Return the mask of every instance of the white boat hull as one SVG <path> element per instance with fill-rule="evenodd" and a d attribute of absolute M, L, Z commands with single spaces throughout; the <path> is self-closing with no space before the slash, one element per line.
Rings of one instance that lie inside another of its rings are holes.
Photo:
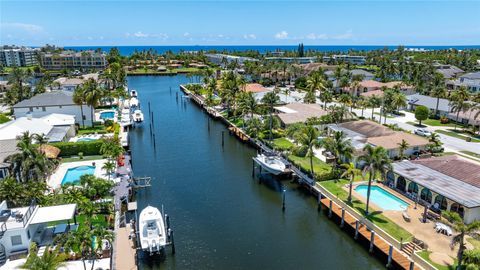
<path fill-rule="evenodd" d="M 141 248 L 142 250 L 151 254 L 158 253 L 162 251 L 167 244 L 167 233 L 162 215 L 158 209 L 152 206 L 148 206 L 142 210 L 139 217 L 139 237 Z"/>
<path fill-rule="evenodd" d="M 253 158 L 260 166 L 268 172 L 274 175 L 278 175 L 283 174 L 286 172 L 286 167 L 284 163 L 279 160 L 275 160 L 273 164 L 266 161 L 266 157 L 262 155 Z"/>

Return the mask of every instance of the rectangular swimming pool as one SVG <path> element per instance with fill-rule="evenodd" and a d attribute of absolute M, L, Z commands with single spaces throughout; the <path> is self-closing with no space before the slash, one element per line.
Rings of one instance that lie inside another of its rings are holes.
<path fill-rule="evenodd" d="M 380 207 L 384 210 L 388 210 L 401 211 L 406 210 L 409 204 L 404 201 L 386 190 L 378 186 L 371 186 L 370 199 L 371 202 Z M 360 185 L 355 188 L 356 192 L 366 199 L 367 197 L 368 185 Z"/>

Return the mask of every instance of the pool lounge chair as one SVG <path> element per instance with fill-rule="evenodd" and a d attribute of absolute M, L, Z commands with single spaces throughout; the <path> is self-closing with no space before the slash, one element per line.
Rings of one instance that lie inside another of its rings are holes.
<path fill-rule="evenodd" d="M 402 215 L 405 221 L 410 222 L 411 220 L 411 219 L 408 213 L 406 212 L 408 211 L 404 211 L 403 210 Z"/>

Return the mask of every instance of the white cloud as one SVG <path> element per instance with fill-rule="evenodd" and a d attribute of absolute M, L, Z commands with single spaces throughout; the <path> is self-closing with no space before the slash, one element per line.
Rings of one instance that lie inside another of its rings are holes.
<path fill-rule="evenodd" d="M 349 30 L 347 31 L 343 34 L 337 35 L 333 37 L 334 39 L 343 40 L 348 39 L 352 39 L 353 37 L 353 35 L 352 30 Z"/>
<path fill-rule="evenodd" d="M 186 32 L 182 35 L 185 37 L 186 37 L 190 36 L 190 33 L 188 32 Z"/>
<path fill-rule="evenodd" d="M 0 25 L 2 29 L 7 30 L 18 31 L 22 31 L 27 32 L 31 34 L 35 34 L 40 33 L 44 31 L 43 27 L 38 25 L 32 24 L 22 23 L 15 22 L 11 23 L 1 23 Z"/>
<path fill-rule="evenodd" d="M 254 34 L 245 34 L 244 33 L 243 38 L 248 40 L 249 39 L 256 39 L 256 35 Z"/>
<path fill-rule="evenodd" d="M 146 38 L 150 36 L 149 34 L 146 34 L 140 31 L 139 31 L 135 33 L 134 32 L 133 36 L 139 38 Z"/>
<path fill-rule="evenodd" d="M 277 39 L 288 39 L 288 32 L 284 31 L 282 31 L 276 34 L 275 35 L 274 37 Z"/>
<path fill-rule="evenodd" d="M 130 34 L 132 33 L 125 33 L 125 36 L 128 38 L 132 37 L 135 38 L 142 38 L 140 39 L 147 38 L 157 38 L 162 39 L 164 40 L 169 38 L 170 37 L 166 34 L 162 33 L 158 34 L 154 34 L 144 33 L 141 31 L 137 31 L 137 32 Z"/>
<path fill-rule="evenodd" d="M 319 34 L 311 33 L 306 36 L 306 39 L 313 40 L 323 40 L 328 39 L 328 36 L 325 34 Z"/>

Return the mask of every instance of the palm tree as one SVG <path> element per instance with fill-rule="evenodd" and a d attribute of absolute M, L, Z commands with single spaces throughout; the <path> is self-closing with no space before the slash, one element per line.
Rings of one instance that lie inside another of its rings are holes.
<path fill-rule="evenodd" d="M 9 207 L 18 206 L 19 206 L 22 201 L 24 190 L 22 186 L 15 179 L 11 177 L 8 177 L 0 181 L 0 200 L 5 200 L 7 203 Z"/>
<path fill-rule="evenodd" d="M 349 204 L 351 203 L 352 199 L 352 188 L 354 180 L 357 175 L 361 175 L 361 170 L 357 169 L 352 161 L 351 163 L 345 163 L 341 166 L 345 168 L 345 171 L 342 173 L 341 178 L 348 177 L 350 178 L 349 185 L 349 194 L 347 200 Z"/>
<path fill-rule="evenodd" d="M 404 157 L 404 151 L 408 149 L 409 145 L 408 142 L 403 139 L 402 139 L 401 143 L 398 143 L 400 155 L 400 159 L 403 159 Z"/>
<path fill-rule="evenodd" d="M 432 132 L 431 136 L 429 137 L 429 141 L 433 143 L 437 146 L 441 145 L 441 142 L 440 137 L 438 133 Z"/>
<path fill-rule="evenodd" d="M 85 94 L 83 90 L 83 88 L 77 86 L 73 94 L 73 101 L 75 104 L 80 106 L 81 112 L 82 127 L 85 128 L 83 108 L 83 106 L 85 103 Z"/>
<path fill-rule="evenodd" d="M 312 174 L 313 179 L 315 179 L 314 167 L 313 166 L 314 148 L 320 146 L 320 144 L 318 138 L 318 133 L 317 129 L 312 126 L 305 126 L 302 131 L 302 132 L 298 134 L 297 142 L 303 147 L 307 149 L 306 156 L 309 157 L 310 161 L 310 170 Z"/>
<path fill-rule="evenodd" d="M 240 110 L 244 113 L 248 113 L 250 114 L 250 118 L 253 118 L 253 115 L 257 107 L 257 101 L 254 96 L 252 92 L 242 92 L 239 96 L 238 105 Z"/>
<path fill-rule="evenodd" d="M 356 106 L 361 109 L 361 115 L 362 119 L 364 115 L 364 111 L 367 106 L 368 108 L 368 100 L 363 96 L 359 96 L 356 103 Z"/>
<path fill-rule="evenodd" d="M 364 173 L 369 173 L 369 177 L 367 195 L 367 200 L 365 212 L 365 215 L 368 215 L 371 188 L 371 184 L 373 177 L 377 174 L 384 176 L 387 170 L 391 170 L 391 162 L 386 151 L 382 146 L 374 147 L 368 143 L 363 149 L 364 153 L 358 160 L 361 161 L 365 164 L 363 169 Z"/>
<path fill-rule="evenodd" d="M 460 112 L 465 112 L 469 109 L 470 109 L 471 105 L 468 101 L 469 96 L 470 98 L 470 94 L 465 86 L 461 86 L 451 94 L 450 99 L 450 104 L 452 111 L 456 113 L 455 130 L 456 130 Z"/>
<path fill-rule="evenodd" d="M 269 124 L 269 130 L 270 134 L 269 136 L 269 140 L 272 140 L 272 131 L 273 117 L 272 112 L 273 114 L 273 106 L 279 102 L 279 98 L 277 94 L 273 91 L 266 94 L 265 94 L 261 101 L 263 101 L 261 102 L 269 107 L 269 117 L 270 115 Z"/>
<path fill-rule="evenodd" d="M 461 270 L 462 266 L 463 254 L 466 249 L 465 242 L 465 236 L 470 236 L 476 239 L 480 238 L 480 234 L 477 232 L 480 228 L 480 221 L 476 220 L 469 224 L 464 224 L 463 220 L 459 214 L 455 212 L 446 211 L 441 213 L 453 224 L 454 229 L 458 234 L 453 237 L 450 244 L 452 249 L 458 245 L 459 247 L 457 254 L 457 258 L 458 264 L 455 270 Z"/>
<path fill-rule="evenodd" d="M 339 102 L 345 106 L 353 108 L 352 107 L 352 96 L 347 94 L 341 94 L 339 98 L 338 97 L 338 102 Z"/>
<path fill-rule="evenodd" d="M 105 93 L 104 89 L 100 88 L 95 80 L 91 78 L 91 79 L 88 80 L 83 84 L 81 92 L 83 92 L 86 104 L 87 104 L 92 107 L 90 108 L 92 109 L 91 116 L 92 126 L 94 122 L 94 108 L 98 106 L 101 100 L 105 95 Z"/>
<path fill-rule="evenodd" d="M 327 103 L 333 101 L 333 92 L 330 90 L 325 90 L 320 93 L 320 101 L 324 102 L 324 109 L 328 108 L 327 107 Z"/>
<path fill-rule="evenodd" d="M 37 270 L 55 270 L 63 266 L 65 266 L 65 262 L 63 262 L 67 259 L 66 254 L 60 253 L 58 249 L 50 250 L 48 246 L 43 255 L 39 257 L 36 252 L 30 252 L 25 263 L 21 267 L 22 269 Z"/>
<path fill-rule="evenodd" d="M 375 95 L 371 95 L 368 100 L 369 106 L 372 110 L 372 114 L 371 116 L 373 121 L 374 117 L 374 109 L 380 107 L 382 102 L 382 99 L 379 97 Z"/>
<path fill-rule="evenodd" d="M 116 166 L 114 162 L 110 161 L 107 162 L 103 164 L 102 169 L 106 170 L 106 171 L 108 175 L 108 180 L 110 180 L 111 175 L 114 170 L 115 170 Z"/>
<path fill-rule="evenodd" d="M 438 111 L 439 103 L 440 98 L 445 98 L 447 95 L 447 91 L 444 86 L 445 85 L 435 85 L 431 92 L 430 93 L 431 96 L 436 98 L 437 99 L 436 102 L 435 113 L 436 117 L 438 115 Z"/>
<path fill-rule="evenodd" d="M 408 106 L 407 105 L 407 99 L 406 95 L 400 92 L 395 92 L 392 96 L 391 102 L 390 106 L 398 111 L 400 110 L 400 108 Z"/>
<path fill-rule="evenodd" d="M 261 120 L 257 118 L 253 118 L 253 119 L 248 120 L 246 124 L 246 131 L 249 136 L 255 139 L 262 130 L 262 122 Z"/>
<path fill-rule="evenodd" d="M 324 82 L 324 80 L 320 73 L 315 72 L 311 74 L 307 80 L 307 93 L 304 98 L 304 102 L 307 103 L 315 103 L 316 101 L 316 96 L 315 94 L 317 90 L 321 90 L 325 89 Z"/>

